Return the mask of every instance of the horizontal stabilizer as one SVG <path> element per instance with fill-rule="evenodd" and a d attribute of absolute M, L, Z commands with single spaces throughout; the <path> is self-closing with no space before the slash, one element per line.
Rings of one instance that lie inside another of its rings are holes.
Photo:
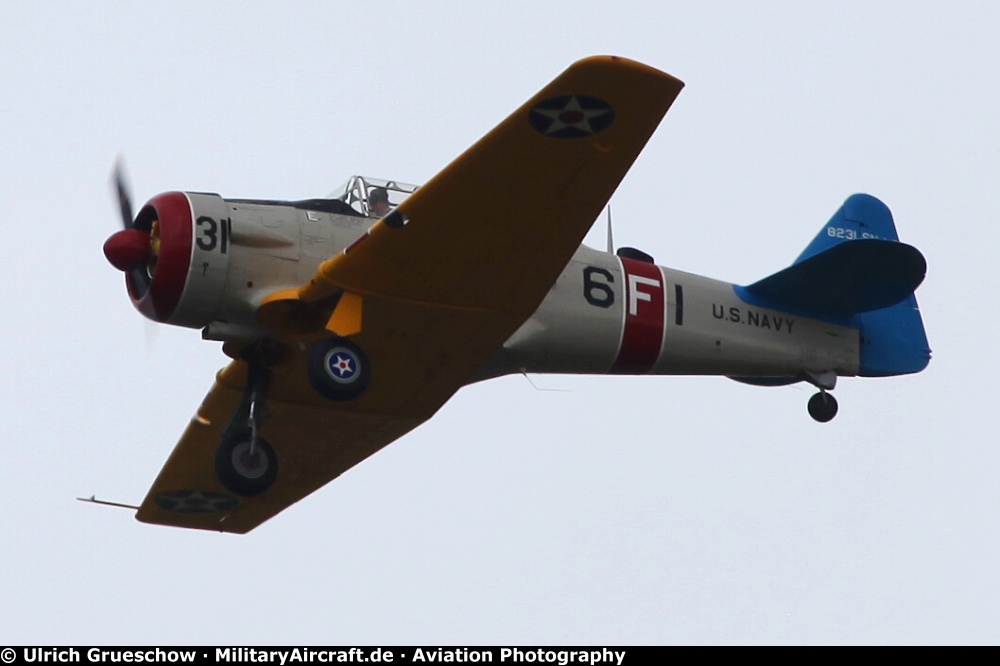
<path fill-rule="evenodd" d="M 926 260 L 916 248 L 899 242 L 874 239 L 863 239 L 840 243 L 740 290 L 753 297 L 769 301 L 773 307 L 838 316 L 845 316 L 887 308 L 908 298 L 923 280 L 926 272 Z"/>

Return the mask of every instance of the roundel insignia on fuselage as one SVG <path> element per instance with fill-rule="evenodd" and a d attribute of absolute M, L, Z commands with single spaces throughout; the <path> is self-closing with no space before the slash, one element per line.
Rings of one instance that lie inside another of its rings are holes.
<path fill-rule="evenodd" d="M 594 134 L 606 129 L 614 120 L 615 114 L 613 107 L 598 98 L 580 95 L 571 95 L 551 98 L 541 101 L 532 108 L 529 114 L 529 122 L 533 128 L 544 135 L 556 138 L 577 138 Z"/>

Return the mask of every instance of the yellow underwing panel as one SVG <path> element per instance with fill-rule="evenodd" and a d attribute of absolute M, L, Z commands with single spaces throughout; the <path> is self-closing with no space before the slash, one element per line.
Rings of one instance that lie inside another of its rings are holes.
<path fill-rule="evenodd" d="M 244 361 L 235 361 L 223 370 L 144 500 L 136 517 L 144 522 L 244 533 L 333 479 L 432 416 L 538 307 L 684 84 L 677 79 L 639 63 L 615 57 L 593 57 L 573 65 L 374 226 L 363 240 L 322 264 L 310 284 L 266 298 L 257 317 L 279 336 L 281 347 L 264 402 L 261 433 L 277 454 L 280 469 L 273 486 L 257 497 L 240 498 L 226 490 L 214 473 L 214 457 L 226 433 L 245 425 L 247 370 Z M 323 325 L 361 347 L 372 362 L 368 389 L 353 401 L 330 402 L 311 389 L 306 368 L 311 345 L 329 334 Z"/>

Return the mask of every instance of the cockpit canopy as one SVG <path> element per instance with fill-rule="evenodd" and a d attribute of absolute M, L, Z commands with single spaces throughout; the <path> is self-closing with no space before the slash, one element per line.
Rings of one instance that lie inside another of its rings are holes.
<path fill-rule="evenodd" d="M 328 198 L 342 201 L 361 214 L 370 217 L 381 217 L 370 209 L 369 202 L 373 189 L 382 188 L 387 192 L 390 207 L 395 208 L 419 187 L 418 186 L 397 181 L 361 176 L 352 176 L 349 180 L 332 192 Z"/>

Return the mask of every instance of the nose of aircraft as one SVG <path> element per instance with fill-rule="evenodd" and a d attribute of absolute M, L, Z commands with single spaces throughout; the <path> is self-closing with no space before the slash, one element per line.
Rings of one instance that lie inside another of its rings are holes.
<path fill-rule="evenodd" d="M 147 265 L 150 259 L 150 233 L 134 228 L 127 228 L 114 233 L 105 243 L 103 249 L 105 256 L 114 267 L 122 271 L 127 271 Z"/>

